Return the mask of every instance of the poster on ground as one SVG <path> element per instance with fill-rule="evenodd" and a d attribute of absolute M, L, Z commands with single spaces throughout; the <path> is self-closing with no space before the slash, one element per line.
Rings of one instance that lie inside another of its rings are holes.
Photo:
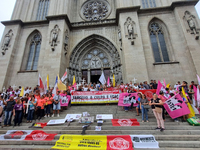
<path fill-rule="evenodd" d="M 81 119 L 82 115 L 83 114 L 67 114 L 65 118 L 65 120 L 73 119 L 74 120 L 79 120 L 80 117 Z"/>
<path fill-rule="evenodd" d="M 159 148 L 159 143 L 156 141 L 154 136 L 152 135 L 130 135 L 134 146 L 134 148 Z"/>
<path fill-rule="evenodd" d="M 71 97 L 71 104 L 90 104 L 107 103 L 118 103 L 119 99 L 119 90 L 115 90 L 113 91 L 93 91 L 83 92 L 75 91 Z"/>
<path fill-rule="evenodd" d="M 101 119 L 106 120 L 113 119 L 113 114 L 97 114 L 96 117 L 97 120 Z"/>
<path fill-rule="evenodd" d="M 58 119 L 54 120 L 50 120 L 47 124 L 48 125 L 55 125 L 64 124 L 66 120 L 64 119 Z"/>

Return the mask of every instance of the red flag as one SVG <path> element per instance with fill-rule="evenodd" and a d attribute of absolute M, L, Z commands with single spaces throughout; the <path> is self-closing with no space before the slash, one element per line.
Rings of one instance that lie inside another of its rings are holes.
<path fill-rule="evenodd" d="M 45 132 L 41 130 L 34 130 L 36 131 L 32 131 L 31 134 L 27 135 L 25 139 L 26 140 L 41 141 L 50 141 L 54 140 L 54 137 L 58 134 L 48 134 Z"/>
<path fill-rule="evenodd" d="M 115 126 L 140 126 L 140 123 L 136 120 L 138 119 L 112 119 L 111 122 L 112 120 L 112 125 Z"/>
<path fill-rule="evenodd" d="M 39 73 L 38 83 L 41 95 L 44 91 L 44 85 L 41 78 L 40 74 Z"/>

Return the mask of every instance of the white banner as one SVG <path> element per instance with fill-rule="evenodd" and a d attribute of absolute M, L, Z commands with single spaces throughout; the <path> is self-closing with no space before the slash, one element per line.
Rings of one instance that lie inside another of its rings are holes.
<path fill-rule="evenodd" d="M 48 125 L 53 125 L 64 124 L 66 120 L 64 119 L 58 119 L 54 120 L 50 120 L 47 124 Z"/>
<path fill-rule="evenodd" d="M 99 119 L 106 119 L 104 120 L 109 119 L 113 119 L 113 114 L 97 114 L 96 117 L 97 121 Z"/>
<path fill-rule="evenodd" d="M 156 141 L 154 136 L 152 135 L 130 135 L 134 146 L 134 148 L 159 148 L 159 143 Z"/>
<path fill-rule="evenodd" d="M 34 130 L 8 130 L 6 134 L 0 136 L 0 140 L 16 140 L 14 141 L 19 140 L 24 140 L 25 139 L 27 135 L 32 134 L 30 133 Z"/>
<path fill-rule="evenodd" d="M 79 120 L 80 117 L 82 117 L 82 114 L 67 114 L 65 118 L 65 120 L 68 120 L 72 118 L 74 120 Z"/>

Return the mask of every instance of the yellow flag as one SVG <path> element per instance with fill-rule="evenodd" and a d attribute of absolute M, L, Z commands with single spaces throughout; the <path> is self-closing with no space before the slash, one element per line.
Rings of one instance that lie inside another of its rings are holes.
<path fill-rule="evenodd" d="M 187 104 L 190 111 L 190 114 L 188 114 L 188 119 L 192 117 L 195 117 L 195 113 L 192 107 L 189 102 Z M 188 100 L 186 95 L 185 92 L 184 88 L 182 86 L 182 91 L 183 97 L 187 100 Z"/>
<path fill-rule="evenodd" d="M 73 85 L 76 83 L 75 76 L 74 74 L 73 79 Z"/>
<path fill-rule="evenodd" d="M 21 91 L 19 96 L 23 97 L 24 95 L 24 87 L 22 87 Z"/>
<path fill-rule="evenodd" d="M 49 75 L 47 75 L 47 89 L 49 89 Z"/>
<path fill-rule="evenodd" d="M 62 83 L 62 82 L 59 77 L 59 74 L 58 76 L 58 81 L 57 86 L 59 90 L 64 90 L 62 91 L 66 90 L 66 85 Z"/>
<path fill-rule="evenodd" d="M 115 75 L 113 73 L 113 87 L 115 87 Z"/>
<path fill-rule="evenodd" d="M 169 88 L 170 87 L 170 83 L 169 82 L 166 86 L 166 88 Z"/>

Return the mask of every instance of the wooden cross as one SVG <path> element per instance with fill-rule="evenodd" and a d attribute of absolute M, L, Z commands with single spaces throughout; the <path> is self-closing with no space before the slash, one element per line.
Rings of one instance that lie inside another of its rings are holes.
<path fill-rule="evenodd" d="M 29 105 L 30 100 L 29 99 L 27 103 L 25 103 L 23 104 L 27 106 L 26 113 L 27 114 L 28 113 L 28 109 L 30 104 Z"/>
<path fill-rule="evenodd" d="M 132 80 L 134 84 L 135 82 L 136 84 L 137 79 L 135 78 Z"/>

